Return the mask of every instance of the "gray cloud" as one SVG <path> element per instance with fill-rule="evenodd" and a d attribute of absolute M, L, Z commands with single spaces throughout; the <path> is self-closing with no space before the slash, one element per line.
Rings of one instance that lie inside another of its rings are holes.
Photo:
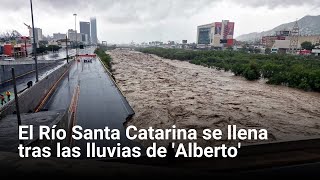
<path fill-rule="evenodd" d="M 196 32 L 195 27 L 202 23 L 208 23 L 215 20 L 220 20 L 226 18 L 237 22 L 237 33 L 241 33 L 249 31 L 256 31 L 275 26 L 272 22 L 281 23 L 294 20 L 295 18 L 304 16 L 308 12 L 313 11 L 313 15 L 317 14 L 316 9 L 320 9 L 320 0 L 248 0 L 244 1 L 236 0 L 33 0 L 35 16 L 35 26 L 43 28 L 43 33 L 48 34 L 55 32 L 65 32 L 70 28 L 74 28 L 74 23 L 73 13 L 77 13 L 79 21 L 89 21 L 89 17 L 96 16 L 98 20 L 98 32 L 102 38 L 117 41 L 137 40 L 175 39 L 187 38 L 194 41 Z M 1 0 L 0 11 L 0 15 L 4 17 L 3 24 L 0 28 L 0 32 L 9 29 L 16 29 L 24 33 L 28 33 L 23 23 L 31 24 L 29 0 Z M 271 13 L 271 17 L 264 16 L 255 11 L 255 7 L 264 7 L 268 8 L 267 12 Z M 281 12 L 273 11 L 283 15 L 290 14 L 279 20 L 272 16 L 273 9 L 282 9 Z M 298 12 L 289 12 L 285 8 L 293 6 L 297 9 L 303 5 L 307 5 Z M 261 26 L 261 21 L 268 20 L 268 18 L 273 20 L 268 21 L 269 26 Z M 260 19 L 254 19 L 257 17 L 251 17 L 250 10 L 257 14 Z M 257 23 L 258 27 L 245 29 L 252 23 Z M 247 18 L 251 18 L 251 22 L 247 22 Z M 227 7 L 231 7 L 232 11 L 231 13 Z M 239 9 L 239 14 L 236 10 Z M 219 8 L 222 7 L 227 9 Z"/>
<path fill-rule="evenodd" d="M 76 12 L 79 14 L 99 16 L 105 17 L 107 21 L 120 24 L 122 23 L 139 22 L 145 22 L 163 20 L 169 17 L 191 17 L 196 11 L 208 7 L 217 0 L 196 0 L 198 1 L 190 0 L 90 0 L 33 0 L 34 10 L 43 12 L 52 14 L 52 15 L 70 12 L 71 13 Z M 29 1 L 25 0 L 2 0 L 0 10 L 13 11 L 21 9 L 29 9 Z"/>
<path fill-rule="evenodd" d="M 137 0 L 95 0 L 91 1 L 85 0 L 74 1 L 68 0 L 57 0 L 53 1 L 49 0 L 40 1 L 44 6 L 53 8 L 60 7 L 65 10 L 75 9 L 80 13 L 84 10 L 88 10 L 96 14 L 103 16 L 107 21 L 120 24 L 124 23 L 139 22 L 146 22 L 163 20 L 169 17 L 188 17 L 194 14 L 194 12 L 209 6 L 216 1 L 214 0 L 199 0 L 195 1 L 189 0 L 190 1 L 182 0 L 149 0 L 145 1 Z"/>
<path fill-rule="evenodd" d="M 109 22 L 119 24 L 147 22 L 158 21 L 165 20 L 169 18 L 173 18 L 182 17 L 187 18 L 206 8 L 214 6 L 221 2 L 221 0 L 33 0 L 34 7 L 39 9 L 54 16 L 55 14 L 70 13 L 76 12 L 88 16 L 93 15 L 102 17 Z M 304 4 L 308 4 L 314 7 L 320 6 L 320 0 L 275 0 L 248 0 L 244 1 L 234 0 L 223 0 L 232 4 L 236 4 L 247 7 L 260 7 L 265 6 L 271 8 L 291 6 L 300 6 Z M 25 0 L 2 0 L 0 10 L 15 11 L 24 8 L 29 8 L 29 1 Z"/>
<path fill-rule="evenodd" d="M 243 1 L 233 0 L 226 0 L 229 1 L 240 4 L 243 6 L 252 7 L 262 7 L 264 6 L 272 9 L 274 8 L 281 7 L 296 6 L 309 5 L 314 7 L 319 6 L 320 6 L 320 0 L 247 0 Z"/>

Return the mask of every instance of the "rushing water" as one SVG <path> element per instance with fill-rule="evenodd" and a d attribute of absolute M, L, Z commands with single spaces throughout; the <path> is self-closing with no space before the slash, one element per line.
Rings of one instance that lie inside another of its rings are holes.
<path fill-rule="evenodd" d="M 265 84 L 264 80 L 252 82 L 248 81 L 240 77 L 236 77 L 231 73 L 225 72 L 180 61 L 163 59 L 159 57 L 130 51 L 125 51 L 115 50 L 110 53 L 113 59 L 114 74 L 117 81 L 136 113 L 136 115 L 130 123 L 140 128 L 146 128 L 150 126 L 161 128 L 167 128 L 174 124 L 181 128 L 192 128 L 200 130 L 207 128 L 220 128 L 225 130 L 228 124 L 236 125 L 240 128 L 266 128 L 269 133 L 269 140 L 273 141 L 278 140 L 292 140 L 302 138 L 307 138 L 320 135 L 320 93 L 306 92 L 286 87 Z"/>

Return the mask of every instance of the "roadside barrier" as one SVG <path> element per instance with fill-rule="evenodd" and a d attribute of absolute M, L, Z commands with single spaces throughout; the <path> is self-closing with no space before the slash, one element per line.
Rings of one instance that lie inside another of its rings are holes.
<path fill-rule="evenodd" d="M 68 111 L 68 129 L 70 133 L 69 142 L 70 146 L 71 146 L 73 142 L 71 136 L 72 138 L 72 129 L 76 124 L 76 115 L 78 103 L 79 98 L 80 94 L 80 86 L 78 85 L 75 89 L 72 97 L 70 105 Z"/>

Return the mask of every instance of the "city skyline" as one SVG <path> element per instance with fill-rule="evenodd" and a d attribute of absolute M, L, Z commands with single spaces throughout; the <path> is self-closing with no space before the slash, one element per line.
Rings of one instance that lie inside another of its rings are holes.
<path fill-rule="evenodd" d="M 301 2 L 297 0 L 293 1 L 286 0 L 279 2 L 274 0 L 266 1 L 251 0 L 245 3 L 233 0 L 216 0 L 184 1 L 180 0 L 172 1 L 133 1 L 121 0 L 116 2 L 110 1 L 95 0 L 90 3 L 81 0 L 76 3 L 69 1 L 50 1 L 46 0 L 40 1 L 33 1 L 34 9 L 35 26 L 42 29 L 44 35 L 51 35 L 54 33 L 67 33 L 67 29 L 74 29 L 74 20 L 73 13 L 78 13 L 77 24 L 79 30 L 79 21 L 86 21 L 92 17 L 96 17 L 98 21 L 97 35 L 100 41 L 106 41 L 116 43 L 127 43 L 133 41 L 138 42 L 178 40 L 186 39 L 189 42 L 196 42 L 196 36 L 197 26 L 203 24 L 228 19 L 236 23 L 237 27 L 234 33 L 236 37 L 242 34 L 253 32 L 259 32 L 268 30 L 283 23 L 291 22 L 301 18 L 306 15 L 318 15 L 320 8 L 320 2 L 315 0 Z M 22 35 L 27 35 L 28 31 L 23 23 L 31 24 L 30 9 L 29 2 L 21 0 L 14 1 L 4 0 L 0 9 L 0 16 L 5 17 L 3 22 L 6 26 L 0 26 L 0 32 L 13 29 L 18 30 Z M 18 16 L 22 18 L 13 18 Z"/>
<path fill-rule="evenodd" d="M 91 34 L 90 31 L 90 22 L 82 21 L 79 22 L 80 30 L 80 34 L 81 32 L 84 36 L 84 38 L 82 38 L 82 41 L 90 43 L 89 42 L 91 41 L 90 34 Z"/>

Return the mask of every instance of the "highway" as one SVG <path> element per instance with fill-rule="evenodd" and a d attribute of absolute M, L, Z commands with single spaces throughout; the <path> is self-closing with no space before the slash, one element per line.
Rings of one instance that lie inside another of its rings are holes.
<path fill-rule="evenodd" d="M 102 129 L 107 126 L 111 129 L 119 129 L 121 133 L 121 141 L 95 141 L 97 146 L 112 147 L 117 146 L 117 143 L 121 143 L 121 146 L 128 146 L 130 147 L 136 145 L 134 142 L 130 141 L 125 138 L 125 130 L 123 125 L 128 115 L 125 102 L 123 97 L 98 59 L 94 59 L 91 63 L 77 62 L 74 63 L 65 78 L 61 81 L 59 86 L 50 98 L 44 108 L 48 110 L 59 110 L 68 108 L 75 88 L 79 85 L 80 89 L 80 93 L 77 110 L 75 125 L 79 125 L 84 129 Z M 85 151 L 87 141 L 83 140 L 75 141 L 73 145 L 81 147 L 81 149 Z M 93 54 L 94 48 L 79 50 L 79 54 Z M 81 153 L 85 155 L 85 152 Z"/>
<path fill-rule="evenodd" d="M 17 89 L 18 93 L 21 92 L 27 88 L 27 82 L 32 81 L 34 85 L 36 81 L 35 75 L 35 71 L 31 73 L 26 75 L 22 77 L 17 79 Z M 49 74 L 54 71 L 58 68 L 62 66 L 66 63 L 66 61 L 62 61 L 52 66 L 47 67 L 40 69 L 39 70 L 39 80 L 40 80 L 45 77 Z M 5 94 L 6 91 L 10 91 L 11 93 L 11 98 L 9 99 L 13 100 L 14 98 L 14 93 L 12 82 L 8 83 L 5 83 L 1 85 L 0 86 L 0 94 L 6 95 Z M 65 51 L 64 50 L 59 52 L 57 57 L 52 58 L 50 55 L 45 55 L 42 59 L 40 55 L 39 61 L 40 60 L 55 60 L 62 59 L 66 57 Z M 68 52 L 69 56 L 74 56 L 75 54 L 75 50 L 73 49 Z M 0 109 L 3 105 L 0 104 Z M 6 101 L 8 101 L 8 100 L 6 96 Z"/>
<path fill-rule="evenodd" d="M 62 59 L 66 57 L 66 53 L 65 49 L 62 49 L 57 52 L 55 54 L 54 52 L 55 56 L 54 56 L 52 52 L 48 52 L 50 53 L 44 55 L 40 55 L 38 56 L 38 60 L 55 60 Z M 70 49 L 68 52 L 69 56 L 74 56 L 76 53 L 75 49 Z"/>
<path fill-rule="evenodd" d="M 17 85 L 17 89 L 18 93 L 23 91 L 26 90 L 28 81 L 32 81 L 34 85 L 35 81 L 36 82 L 35 72 L 30 73 L 16 80 Z M 51 66 L 46 67 L 41 69 L 39 69 L 39 80 L 43 79 L 45 77 L 52 72 L 58 68 L 62 66 L 67 62 L 64 61 L 62 61 L 58 63 Z M 5 83 L 1 85 L 0 86 L 0 94 L 6 95 L 5 94 L 6 91 L 10 91 L 11 93 L 11 100 L 15 99 L 14 98 L 14 93 L 12 81 L 11 82 Z M 2 107 L 1 103 L 0 105 L 0 109 Z M 6 100 L 7 102 L 7 99 Z"/>

